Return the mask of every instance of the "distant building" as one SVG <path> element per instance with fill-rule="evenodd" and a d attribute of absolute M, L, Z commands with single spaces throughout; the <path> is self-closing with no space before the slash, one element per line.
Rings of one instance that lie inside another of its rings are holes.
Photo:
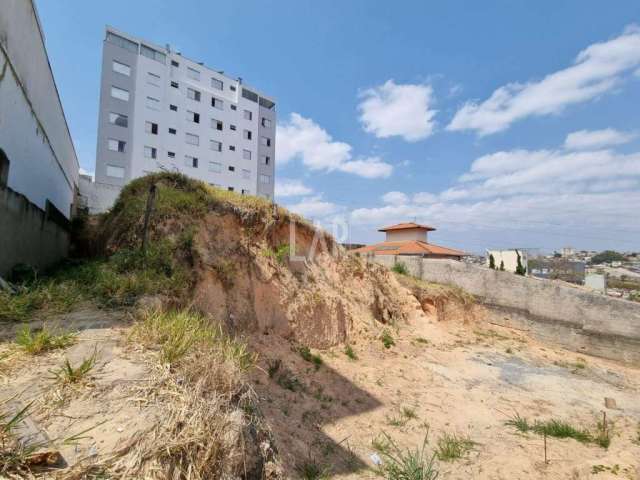
<path fill-rule="evenodd" d="M 557 279 L 577 284 L 584 284 L 586 264 L 584 261 L 576 260 L 572 260 L 565 258 L 531 258 L 529 261 L 529 272 L 533 277 L 552 279 Z"/>
<path fill-rule="evenodd" d="M 69 241 L 69 226 L 76 203 L 78 185 L 79 165 L 47 54 L 44 37 L 35 5 L 32 0 L 3 0 L 0 11 L 0 275 L 5 275 L 18 263 L 40 268 L 48 267 L 67 254 Z"/>
<path fill-rule="evenodd" d="M 529 274 L 528 261 L 528 255 L 526 250 L 522 249 L 507 249 L 503 250 L 486 250 L 486 266 L 490 266 L 491 257 L 493 257 L 496 270 L 497 269 L 501 269 L 501 265 L 503 265 L 505 271 L 511 272 L 515 272 L 518 264 L 518 258 L 520 258 L 521 265 L 526 268 L 526 273 Z"/>
<path fill-rule="evenodd" d="M 358 254 L 381 255 L 402 255 L 417 256 L 427 258 L 439 258 L 459 260 L 466 255 L 463 251 L 428 243 L 427 238 L 427 232 L 437 230 L 432 227 L 409 222 L 410 223 L 402 223 L 379 229 L 386 234 L 386 240 L 383 242 L 366 246 L 353 250 L 353 252 Z"/>
<path fill-rule="evenodd" d="M 246 84 L 239 78 L 233 78 L 182 55 L 168 46 L 159 46 L 140 38 L 107 27 L 104 40 L 96 160 L 96 176 L 93 190 L 83 191 L 92 212 L 101 212 L 112 206 L 121 188 L 132 180 L 152 172 L 177 171 L 223 189 L 272 199 L 274 192 L 276 118 L 275 101 Z"/>
<path fill-rule="evenodd" d="M 565 247 L 561 249 L 561 256 L 566 258 L 575 255 L 575 249 L 572 247 Z"/>

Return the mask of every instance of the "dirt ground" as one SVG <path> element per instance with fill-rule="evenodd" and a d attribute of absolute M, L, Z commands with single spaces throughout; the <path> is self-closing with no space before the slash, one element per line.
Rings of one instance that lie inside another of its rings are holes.
<path fill-rule="evenodd" d="M 360 479 L 377 478 L 371 456 L 375 452 L 371 442 L 384 431 L 402 447 L 415 449 L 421 445 L 428 431 L 429 448 L 434 448 L 438 438 L 445 433 L 467 436 L 475 443 L 470 452 L 455 462 L 437 462 L 442 479 L 533 479 L 640 478 L 640 370 L 539 344 L 520 332 L 492 325 L 486 321 L 464 323 L 455 321 L 440 322 L 419 312 L 393 334 L 396 344 L 387 350 L 379 339 L 366 339 L 351 345 L 359 359 L 349 359 L 341 347 L 319 352 L 325 364 L 317 370 L 296 353 L 288 342 L 267 336 L 253 338 L 256 348 L 262 352 L 264 371 L 256 371 L 255 384 L 287 469 L 295 475 L 306 462 L 321 465 L 336 479 Z M 569 421 L 576 426 L 594 431 L 605 410 L 612 434 L 611 446 L 607 450 L 592 444 L 585 445 L 572 439 L 548 438 L 548 464 L 544 462 L 543 437 L 532 433 L 522 434 L 504 423 L 517 413 L 531 421 L 554 418 Z M 305 392 L 292 392 L 283 388 L 268 375 L 269 359 L 279 358 L 307 387 Z M 617 408 L 605 409 L 604 397 L 614 398 Z M 416 413 L 414 418 L 404 418 L 400 412 L 405 407 Z"/>
<path fill-rule="evenodd" d="M 441 479 L 533 479 L 640 478 L 640 371 L 611 362 L 541 345 L 519 332 L 491 325 L 487 322 L 440 321 L 417 310 L 407 324 L 389 329 L 396 344 L 387 349 L 378 338 L 382 327 L 373 324 L 351 346 L 358 359 L 349 359 L 341 346 L 315 352 L 324 360 L 320 367 L 303 359 L 292 342 L 275 335 L 256 334 L 247 340 L 260 354 L 259 366 L 251 374 L 250 379 L 258 395 L 260 407 L 275 436 L 276 445 L 288 478 L 300 478 L 300 467 L 313 462 L 325 468 L 331 479 L 379 479 L 374 469 L 372 441 L 384 431 L 402 447 L 415 448 L 421 445 L 427 433 L 431 450 L 444 432 L 468 436 L 475 444 L 461 460 L 437 463 Z M 24 404 L 34 399 L 33 418 L 51 439 L 62 439 L 84 432 L 81 439 L 60 449 L 65 459 L 71 464 L 96 454 L 105 456 L 121 447 L 137 431 L 156 421 L 152 408 L 137 401 L 139 390 L 151 373 L 147 357 L 125 342 L 128 326 L 125 314 L 86 310 L 65 316 L 66 327 L 80 330 L 75 346 L 33 358 L 22 355 L 6 342 L 0 345 L 11 367 L 0 372 L 1 399 L 14 398 Z M 548 439 L 548 464 L 544 462 L 543 438 L 534 433 L 522 434 L 504 423 L 517 412 L 531 420 L 558 418 L 592 431 L 605 410 L 612 434 L 610 449 L 569 440 Z M 88 384 L 60 389 L 50 375 L 67 357 L 75 364 L 96 350 L 99 359 Z M 275 379 L 285 371 L 295 392 L 280 385 Z M 604 397 L 614 398 L 617 408 L 604 408 Z M 403 407 L 415 413 L 415 418 L 402 417 Z M 269 370 L 280 359 L 279 372 L 270 376 Z"/>

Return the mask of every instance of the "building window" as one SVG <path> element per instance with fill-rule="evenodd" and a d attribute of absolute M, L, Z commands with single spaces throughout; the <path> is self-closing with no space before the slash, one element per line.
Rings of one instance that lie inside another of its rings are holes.
<path fill-rule="evenodd" d="M 212 107 L 222 110 L 223 108 L 223 101 L 215 97 L 212 97 L 211 104 Z"/>
<path fill-rule="evenodd" d="M 107 32 L 106 37 L 106 41 L 113 44 L 125 49 L 129 51 L 138 54 L 138 44 L 134 42 L 124 38 L 111 32 Z"/>
<path fill-rule="evenodd" d="M 271 120 L 264 117 L 262 119 L 262 126 L 266 128 L 271 128 L 272 124 Z"/>
<path fill-rule="evenodd" d="M 151 72 L 147 72 L 147 83 L 154 86 L 160 86 L 160 76 Z"/>
<path fill-rule="evenodd" d="M 236 91 L 236 87 L 234 85 L 230 85 L 230 90 L 235 92 Z"/>
<path fill-rule="evenodd" d="M 217 79 L 213 78 L 211 78 L 211 87 L 219 90 L 223 90 L 223 82 Z"/>
<path fill-rule="evenodd" d="M 270 157 L 268 156 L 262 155 L 261 158 L 261 163 L 265 165 L 269 165 L 270 163 Z"/>
<path fill-rule="evenodd" d="M 124 178 L 125 174 L 125 169 L 122 167 L 115 166 L 111 165 L 107 165 L 106 170 L 106 175 L 110 177 L 117 178 Z"/>
<path fill-rule="evenodd" d="M 125 101 L 129 101 L 129 91 L 113 86 L 111 88 L 111 97 L 121 100 Z"/>
<path fill-rule="evenodd" d="M 214 140 L 210 140 L 210 149 L 214 151 L 221 152 L 222 150 L 222 143 L 218 141 Z"/>
<path fill-rule="evenodd" d="M 245 179 L 250 179 L 251 175 L 251 171 L 247 169 L 243 169 L 242 172 L 242 178 Z"/>
<path fill-rule="evenodd" d="M 187 144 L 194 145 L 199 145 L 199 138 L 198 136 L 194 134 L 186 133 L 186 135 L 185 140 Z"/>
<path fill-rule="evenodd" d="M 109 114 L 109 123 L 119 126 L 124 127 L 128 127 L 128 116 L 117 113 L 111 112 Z"/>
<path fill-rule="evenodd" d="M 140 54 L 146 57 L 154 60 L 164 64 L 166 63 L 166 55 L 163 53 L 155 50 L 144 45 L 141 45 Z"/>
<path fill-rule="evenodd" d="M 111 151 L 123 153 L 125 150 L 126 142 L 121 140 L 113 139 L 109 138 L 111 139 L 108 139 L 108 149 Z"/>
<path fill-rule="evenodd" d="M 217 173 L 221 173 L 222 169 L 222 164 L 218 162 L 214 162 L 210 161 L 209 164 L 209 171 L 212 172 Z"/>
<path fill-rule="evenodd" d="M 158 125 L 159 124 L 147 121 L 145 123 L 145 132 L 151 134 L 157 135 L 158 133 Z"/>
<path fill-rule="evenodd" d="M 234 191 L 234 187 L 230 187 L 232 186 L 228 187 L 228 191 L 232 191 L 233 192 Z"/>
<path fill-rule="evenodd" d="M 190 67 L 188 67 L 187 70 L 187 77 L 191 78 L 191 79 L 199 81 L 200 79 L 200 72 Z"/>
<path fill-rule="evenodd" d="M 201 92 L 191 88 L 187 88 L 187 97 L 192 100 L 200 102 L 201 96 Z"/>
<path fill-rule="evenodd" d="M 258 95 L 255 93 L 243 88 L 242 91 L 242 97 L 254 102 L 258 103 Z"/>
<path fill-rule="evenodd" d="M 248 110 L 244 110 L 244 119 L 251 121 L 252 119 L 252 112 Z"/>
<path fill-rule="evenodd" d="M 229 150 L 231 151 L 235 151 L 235 146 L 231 145 L 229 145 Z"/>
<path fill-rule="evenodd" d="M 131 74 L 131 67 L 123 63 L 113 60 L 112 64 L 112 68 L 114 72 L 119 73 L 126 76 L 130 76 Z"/>
<path fill-rule="evenodd" d="M 244 149 L 243 152 L 243 159 L 247 160 L 251 160 L 251 151 L 249 150 Z"/>
<path fill-rule="evenodd" d="M 170 83 L 171 87 L 178 89 L 179 87 L 179 83 L 176 81 L 171 81 Z"/>
<path fill-rule="evenodd" d="M 175 152 L 168 151 L 167 154 L 169 158 L 175 158 Z"/>
<path fill-rule="evenodd" d="M 235 170 L 235 167 L 233 166 L 228 166 L 228 170 L 232 172 L 236 171 Z"/>
<path fill-rule="evenodd" d="M 178 111 L 178 107 L 175 105 L 170 105 L 170 110 L 172 111 L 176 111 L 176 112 Z"/>
<path fill-rule="evenodd" d="M 229 128 L 231 129 L 229 130 L 236 131 L 236 126 L 231 124 Z"/>
<path fill-rule="evenodd" d="M 157 150 L 155 147 L 145 146 L 144 147 L 144 154 L 145 158 L 156 159 L 157 157 Z"/>
<path fill-rule="evenodd" d="M 221 131 L 223 130 L 223 122 L 214 118 L 212 118 L 211 121 L 211 128 Z"/>
<path fill-rule="evenodd" d="M 169 128 L 168 131 L 169 134 L 175 135 L 177 132 L 175 128 Z"/>
<path fill-rule="evenodd" d="M 198 168 L 198 158 L 190 156 L 185 156 L 185 165 L 189 167 L 196 168 Z"/>
<path fill-rule="evenodd" d="M 160 102 L 158 99 L 151 97 L 146 97 L 146 107 L 153 110 L 160 110 Z"/>
<path fill-rule="evenodd" d="M 259 178 L 260 179 L 260 183 L 265 184 L 269 184 L 271 180 L 271 177 L 268 175 L 261 174 Z"/>
<path fill-rule="evenodd" d="M 249 130 L 244 130 L 243 133 L 243 138 L 247 140 L 251 140 L 252 138 L 252 132 Z"/>
<path fill-rule="evenodd" d="M 261 136 L 261 144 L 264 146 L 271 146 L 271 139 L 263 136 L 262 138 Z"/>
<path fill-rule="evenodd" d="M 231 110 L 235 111 L 237 110 L 237 106 L 232 104 L 233 105 L 230 105 Z"/>
<path fill-rule="evenodd" d="M 179 67 L 179 62 L 175 61 L 176 60 L 171 60 L 171 66 L 174 67 Z"/>
<path fill-rule="evenodd" d="M 194 112 L 190 111 L 187 111 L 187 113 L 186 117 L 187 121 L 195 123 L 199 123 L 200 118 L 199 113 Z"/>

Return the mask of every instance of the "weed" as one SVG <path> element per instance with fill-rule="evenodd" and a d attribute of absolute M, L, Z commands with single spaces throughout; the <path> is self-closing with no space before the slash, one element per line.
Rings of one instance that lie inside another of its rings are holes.
<path fill-rule="evenodd" d="M 418 343 L 424 344 L 429 346 L 430 342 L 428 339 L 422 337 L 418 337 L 414 340 Z"/>
<path fill-rule="evenodd" d="M 23 473 L 29 456 L 44 445 L 40 442 L 32 443 L 27 443 L 19 440 L 16 435 L 16 430 L 21 423 L 26 419 L 34 402 L 32 402 L 13 415 L 3 408 L 0 411 L 0 474 L 12 472 Z M 19 478 L 23 478 L 20 474 Z"/>
<path fill-rule="evenodd" d="M 279 370 L 281 371 L 275 376 L 276 383 L 283 388 L 293 392 L 302 391 L 306 390 L 304 386 L 294 374 L 288 369 L 284 368 Z"/>
<path fill-rule="evenodd" d="M 396 262 L 393 266 L 391 270 L 396 273 L 403 275 L 408 275 L 408 269 L 406 265 L 404 263 L 400 262 Z"/>
<path fill-rule="evenodd" d="M 402 427 L 406 425 L 409 421 L 410 417 L 404 415 L 402 411 L 394 413 L 393 415 L 386 415 L 386 420 L 388 425 L 396 427 Z"/>
<path fill-rule="evenodd" d="M 66 359 L 61 367 L 57 370 L 52 372 L 57 380 L 59 382 L 63 384 L 77 384 L 81 382 L 95 366 L 97 359 L 97 351 L 95 348 L 92 355 L 82 360 L 79 366 L 73 367 L 68 359 Z"/>
<path fill-rule="evenodd" d="M 512 348 L 510 347 L 509 347 L 504 351 L 508 354 L 512 354 L 513 352 Z"/>
<path fill-rule="evenodd" d="M 512 426 L 516 428 L 519 432 L 525 433 L 532 429 L 529 424 L 527 419 L 523 417 L 522 418 L 517 412 L 514 416 L 505 422 L 505 425 Z"/>
<path fill-rule="evenodd" d="M 352 345 L 346 345 L 344 352 L 346 356 L 350 359 L 355 361 L 358 360 L 358 357 L 356 353 L 351 346 Z"/>
<path fill-rule="evenodd" d="M 393 337 L 389 331 L 390 330 L 384 329 L 380 337 L 380 339 L 386 349 L 389 349 L 396 344 Z"/>
<path fill-rule="evenodd" d="M 273 378 L 280 369 L 282 365 L 282 363 L 281 359 L 273 359 L 268 361 L 267 369 L 269 377 Z"/>
<path fill-rule="evenodd" d="M 443 461 L 450 461 L 458 459 L 464 456 L 472 448 L 475 443 L 467 437 L 460 437 L 454 434 L 445 433 L 438 439 L 436 454 L 438 458 Z"/>
<path fill-rule="evenodd" d="M 291 250 L 290 245 L 285 243 L 280 245 L 274 249 L 265 249 L 262 253 L 266 256 L 275 258 L 278 263 L 282 265 L 291 254 Z"/>
<path fill-rule="evenodd" d="M 313 354 L 307 346 L 301 346 L 298 348 L 298 352 L 305 361 L 313 363 L 317 371 L 321 366 L 322 366 L 323 362 L 322 358 L 318 354 Z"/>
<path fill-rule="evenodd" d="M 374 450 L 379 453 L 385 453 L 390 451 L 391 447 L 391 439 L 385 434 L 381 434 L 374 438 L 371 443 Z"/>
<path fill-rule="evenodd" d="M 417 419 L 418 417 L 414 408 L 408 407 L 402 407 L 401 412 L 402 416 L 408 419 Z"/>
<path fill-rule="evenodd" d="M 297 464 L 295 468 L 301 480 L 322 480 L 330 478 L 330 470 L 327 468 L 320 465 L 313 459 L 310 457 L 304 461 Z"/>
<path fill-rule="evenodd" d="M 426 434 L 422 445 L 414 450 L 404 450 L 398 447 L 396 443 L 385 433 L 383 433 L 383 439 L 377 441 L 378 446 L 383 448 L 376 449 L 379 453 L 383 462 L 379 467 L 379 473 L 387 480 L 435 480 L 438 475 L 435 463 L 436 455 L 428 455 L 426 447 L 429 441 Z"/>
<path fill-rule="evenodd" d="M 61 348 L 65 348 L 71 345 L 75 340 L 76 333 L 66 333 L 56 334 L 50 331 L 44 326 L 38 332 L 32 332 L 30 326 L 26 325 L 18 331 L 16 338 L 16 343 L 22 347 L 28 353 L 35 355 L 48 351 Z"/>

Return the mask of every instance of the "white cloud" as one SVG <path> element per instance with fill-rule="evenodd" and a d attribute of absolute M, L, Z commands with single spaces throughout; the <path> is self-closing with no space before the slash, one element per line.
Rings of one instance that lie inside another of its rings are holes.
<path fill-rule="evenodd" d="M 393 170 L 392 165 L 384 162 L 378 157 L 368 158 L 348 161 L 342 164 L 338 168 L 339 170 L 348 173 L 352 173 L 365 178 L 388 178 L 391 174 Z"/>
<path fill-rule="evenodd" d="M 95 172 L 86 170 L 84 168 L 80 167 L 79 170 L 79 174 L 82 175 L 87 175 L 92 177 L 93 179 L 95 176 Z"/>
<path fill-rule="evenodd" d="M 435 203 L 438 199 L 437 195 L 427 192 L 419 192 L 413 195 L 413 202 L 417 204 L 426 204 Z"/>
<path fill-rule="evenodd" d="M 623 132 L 614 129 L 609 128 L 600 130 L 582 130 L 570 133 L 566 138 L 564 145 L 565 149 L 577 150 L 599 148 L 627 143 L 634 139 L 637 135 L 633 133 Z"/>
<path fill-rule="evenodd" d="M 366 178 L 381 178 L 388 177 L 392 172 L 393 166 L 376 157 L 361 159 L 353 159 L 351 146 L 344 142 L 335 141 L 326 131 L 311 119 L 305 118 L 296 113 L 292 113 L 288 122 L 278 124 L 276 153 L 278 165 L 286 164 L 294 159 L 300 159 L 305 166 L 311 170 L 318 171 L 340 171 L 357 175 Z"/>
<path fill-rule="evenodd" d="M 382 199 L 384 203 L 394 205 L 400 205 L 404 204 L 409 203 L 409 197 L 405 193 L 397 191 L 390 191 L 383 195 Z"/>
<path fill-rule="evenodd" d="M 391 202 L 377 207 L 356 209 L 351 214 L 351 224 L 372 231 L 376 226 L 413 219 L 450 231 L 472 232 L 479 239 L 486 235 L 493 235 L 493 240 L 503 238 L 502 232 L 524 230 L 517 238 L 531 238 L 530 233 L 549 243 L 554 241 L 553 235 L 584 243 L 589 242 L 589 235 L 600 236 L 601 245 L 611 247 L 613 242 L 626 242 L 627 247 L 640 241 L 636 206 L 640 200 L 640 153 L 622 154 L 609 150 L 568 151 L 560 148 L 552 150 L 522 150 L 502 151 L 480 157 L 473 162 L 468 172 L 449 188 L 437 194 L 422 192 L 414 194 L 410 202 Z M 624 229 L 625 235 L 612 233 Z"/>
<path fill-rule="evenodd" d="M 393 80 L 389 80 L 382 85 L 365 90 L 361 95 L 362 100 L 358 107 L 360 114 L 360 120 L 365 131 L 373 134 L 379 138 L 385 138 L 399 136 L 410 142 L 414 142 L 428 137 L 433 133 L 435 125 L 433 118 L 437 111 L 432 108 L 434 102 L 433 95 L 433 90 L 430 85 L 414 84 L 396 84 Z"/>
<path fill-rule="evenodd" d="M 481 103 L 469 102 L 459 109 L 447 127 L 450 131 L 475 130 L 480 135 L 487 135 L 507 129 L 512 123 L 530 116 L 539 116 L 557 113 L 570 105 L 588 101 L 613 89 L 629 74 L 640 65 L 640 28 L 634 25 L 627 28 L 622 35 L 605 42 L 592 44 L 578 54 L 573 65 L 548 75 L 539 81 L 531 81 L 525 84 L 511 83 L 498 88 L 488 99 Z"/>
<path fill-rule="evenodd" d="M 278 178 L 275 185 L 275 195 L 281 197 L 298 196 L 308 195 L 314 192 L 311 188 L 304 185 L 302 181 L 296 179 Z"/>
<path fill-rule="evenodd" d="M 340 210 L 340 207 L 334 203 L 323 200 L 320 196 L 303 198 L 300 202 L 293 204 L 287 205 L 287 208 L 292 211 L 306 217 L 324 217 L 328 215 L 334 214 Z"/>

